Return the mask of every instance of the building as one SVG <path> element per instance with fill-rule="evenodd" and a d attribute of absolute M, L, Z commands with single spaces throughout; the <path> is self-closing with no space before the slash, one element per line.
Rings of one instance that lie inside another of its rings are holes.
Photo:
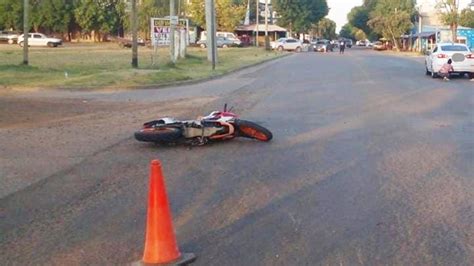
<path fill-rule="evenodd" d="M 436 7 L 436 1 L 430 0 L 422 0 L 417 2 L 417 7 L 419 14 L 419 19 L 412 30 L 410 35 L 405 35 L 404 37 L 405 43 L 411 43 L 413 46 L 409 48 L 419 51 L 423 51 L 431 48 L 435 44 L 439 42 L 448 42 L 452 41 L 452 34 L 450 28 L 442 23 L 439 16 L 439 12 Z M 467 44 L 471 49 L 474 49 L 474 29 L 459 26 L 457 30 L 457 38 L 456 42 Z M 472 0 L 469 6 L 474 9 L 474 0 Z"/>
<path fill-rule="evenodd" d="M 242 25 L 238 27 L 235 31 L 240 38 L 245 36 L 249 38 L 249 42 L 255 44 L 257 31 L 258 33 L 258 37 L 257 39 L 259 44 L 262 45 L 265 43 L 265 25 L 263 24 L 256 25 L 255 23 L 250 25 Z M 288 33 L 287 29 L 277 26 L 278 25 L 268 24 L 268 34 L 270 41 L 274 41 L 278 39 L 283 37 L 287 37 Z"/>

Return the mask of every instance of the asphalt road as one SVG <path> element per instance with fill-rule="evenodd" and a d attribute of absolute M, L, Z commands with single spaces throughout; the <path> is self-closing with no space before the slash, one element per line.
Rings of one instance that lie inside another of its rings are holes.
<path fill-rule="evenodd" d="M 140 259 L 143 251 L 148 171 L 150 159 L 162 160 L 180 250 L 198 254 L 197 265 L 473 265 L 474 258 L 474 83 L 465 78 L 445 82 L 425 76 L 422 59 L 393 56 L 361 49 L 347 49 L 345 54 L 301 53 L 201 84 L 163 89 L 99 93 L 93 92 L 43 92 L 13 93 L 0 97 L 0 261 L 5 265 L 44 264 L 66 265 L 87 264 L 126 264 Z M 275 138 L 269 143 L 240 139 L 190 149 L 185 146 L 164 147 L 138 143 L 132 137 L 133 132 L 146 120 L 164 115 L 191 118 L 221 107 L 227 101 L 243 118 L 255 121 L 272 130 Z"/>

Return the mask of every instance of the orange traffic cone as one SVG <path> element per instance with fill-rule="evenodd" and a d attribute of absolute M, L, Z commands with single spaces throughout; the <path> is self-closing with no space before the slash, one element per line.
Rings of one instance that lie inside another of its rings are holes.
<path fill-rule="evenodd" d="M 151 164 L 150 181 L 149 188 L 147 218 L 145 246 L 143 258 L 141 262 L 145 264 L 172 265 L 186 265 L 195 261 L 196 257 L 193 253 L 181 254 L 178 248 L 176 239 L 173 228 L 172 219 L 166 192 L 164 180 L 161 169 L 161 165 L 159 160 L 153 160 Z"/>

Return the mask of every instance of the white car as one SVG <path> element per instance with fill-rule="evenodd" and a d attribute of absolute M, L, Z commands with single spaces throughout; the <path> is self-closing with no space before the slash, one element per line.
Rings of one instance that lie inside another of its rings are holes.
<path fill-rule="evenodd" d="M 19 33 L 11 31 L 0 31 L 0 41 L 6 41 L 9 43 L 7 44 L 11 44 L 16 43 L 19 35 Z"/>
<path fill-rule="evenodd" d="M 60 39 L 54 38 L 50 38 L 45 35 L 41 33 L 29 33 L 28 36 L 28 46 L 42 46 L 57 47 L 58 45 L 62 45 L 62 40 Z M 23 34 L 18 37 L 18 41 L 17 41 L 20 46 L 23 47 L 24 38 Z"/>
<path fill-rule="evenodd" d="M 241 46 L 242 44 L 241 40 L 233 33 L 231 32 L 216 32 L 216 37 L 220 38 L 224 38 L 233 42 L 229 45 L 228 43 L 227 46 Z M 206 31 L 202 31 L 200 37 L 201 44 L 204 43 L 206 43 L 207 37 L 207 33 Z M 203 48 L 205 48 L 205 46 L 200 46 Z"/>
<path fill-rule="evenodd" d="M 297 39 L 289 38 L 281 38 L 276 41 L 270 43 L 272 49 L 275 49 L 279 51 L 285 51 L 283 50 L 301 52 L 302 50 L 303 45 L 301 41 Z"/>
<path fill-rule="evenodd" d="M 468 74 L 470 78 L 474 78 L 474 53 L 470 51 L 469 47 L 467 45 L 458 43 L 438 43 L 434 48 L 425 58 L 426 75 L 430 75 L 434 78 L 437 77 L 441 67 L 450 59 L 452 60 L 452 65 L 455 73 L 463 75 Z"/>

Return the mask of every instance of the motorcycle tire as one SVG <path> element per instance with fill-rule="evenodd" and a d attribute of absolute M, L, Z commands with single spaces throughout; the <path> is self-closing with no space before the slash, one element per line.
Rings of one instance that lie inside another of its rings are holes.
<path fill-rule="evenodd" d="M 182 138 L 182 129 L 177 127 L 160 127 L 156 128 L 146 128 L 139 131 L 135 132 L 134 137 L 139 141 L 147 142 L 162 143 L 171 143 L 175 142 L 181 138 Z"/>
<path fill-rule="evenodd" d="M 273 136 L 271 132 L 267 129 L 255 123 L 248 121 L 239 119 L 235 121 L 235 125 L 239 133 L 239 136 L 249 138 L 256 139 L 260 141 L 264 141 L 266 142 L 271 140 Z"/>

